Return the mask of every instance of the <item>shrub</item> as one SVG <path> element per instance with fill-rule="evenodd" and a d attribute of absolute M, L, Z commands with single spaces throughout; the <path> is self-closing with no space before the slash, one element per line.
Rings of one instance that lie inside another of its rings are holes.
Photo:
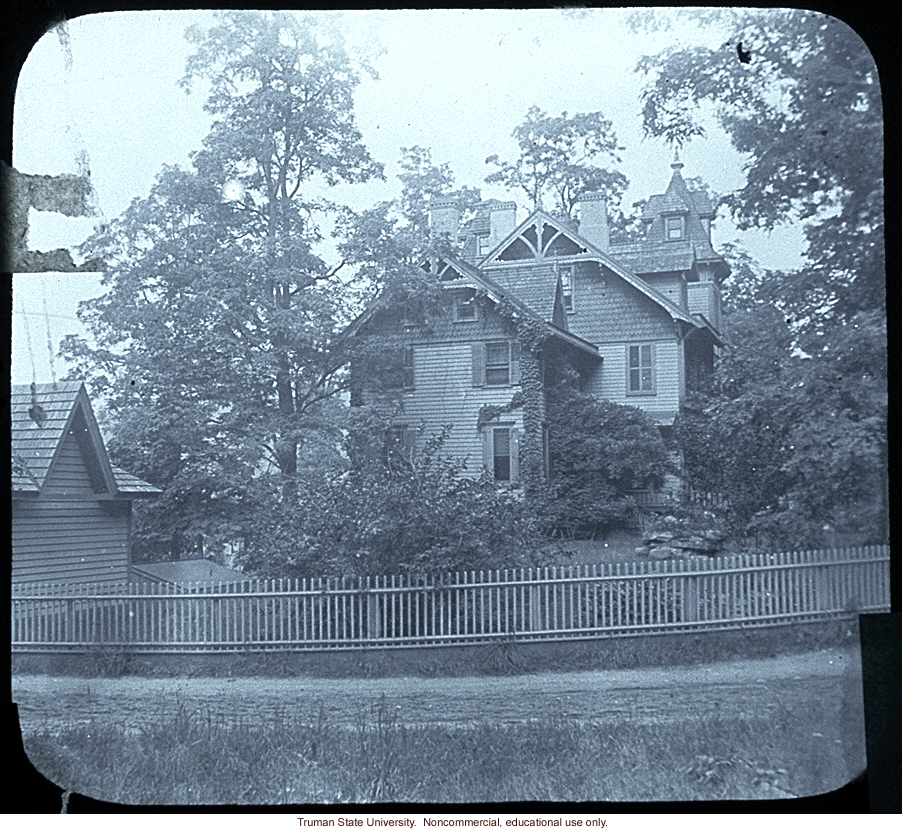
<path fill-rule="evenodd" d="M 658 427 L 648 416 L 637 408 L 615 404 L 577 391 L 564 381 L 549 394 L 548 421 L 554 425 L 550 433 L 551 481 L 545 492 L 543 511 L 548 530 L 554 535 L 569 537 L 593 535 L 602 529 L 623 524 L 631 517 L 635 504 L 630 491 L 661 487 L 668 472 L 676 472 Z"/>
<path fill-rule="evenodd" d="M 442 453 L 448 429 L 430 437 L 416 455 L 393 443 L 389 421 L 362 407 L 353 414 L 346 442 L 348 467 L 300 480 L 293 493 L 271 512 L 267 537 L 248 547 L 245 567 L 267 576 L 377 575 L 401 572 L 441 572 L 508 567 L 527 560 L 539 543 L 538 521 L 516 492 L 497 489 L 487 478 L 468 476 L 465 463 Z"/>

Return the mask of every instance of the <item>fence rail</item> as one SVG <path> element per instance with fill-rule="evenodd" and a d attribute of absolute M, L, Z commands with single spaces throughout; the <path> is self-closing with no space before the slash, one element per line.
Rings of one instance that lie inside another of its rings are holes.
<path fill-rule="evenodd" d="M 889 547 L 879 546 L 724 558 L 469 572 L 434 578 L 404 576 L 294 580 L 249 580 L 232 584 L 173 586 L 146 584 L 71 586 L 29 584 L 14 586 L 12 600 L 13 651 L 67 650 L 99 645 L 126 646 L 138 652 L 233 651 L 271 649 L 312 650 L 372 647 L 402 647 L 489 642 L 498 639 L 543 640 L 763 626 L 824 619 L 843 612 L 889 611 Z"/>

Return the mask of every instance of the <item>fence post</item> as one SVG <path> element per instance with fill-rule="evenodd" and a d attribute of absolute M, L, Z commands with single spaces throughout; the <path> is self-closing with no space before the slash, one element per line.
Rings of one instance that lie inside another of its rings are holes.
<path fill-rule="evenodd" d="M 691 572 L 684 577 L 683 616 L 683 622 L 695 622 L 699 620 L 699 576 Z M 695 571 L 695 564 L 682 559 L 681 565 L 685 568 L 689 568 Z"/>
<path fill-rule="evenodd" d="M 830 567 L 823 563 L 815 569 L 815 580 L 816 606 L 819 611 L 828 611 L 837 610 L 833 608 Z"/>
<path fill-rule="evenodd" d="M 378 594 L 371 591 L 370 581 L 370 577 L 366 577 L 366 592 L 367 618 L 367 639 L 377 639 L 381 637 L 381 631 L 379 609 Z M 376 577 L 376 588 L 378 588 L 378 577 Z"/>
<path fill-rule="evenodd" d="M 539 568 L 536 569 L 535 581 L 533 578 L 533 569 L 530 567 L 529 572 L 530 583 L 529 590 L 529 631 L 537 631 L 541 629 L 540 612 L 540 588 L 537 582 L 539 578 Z"/>

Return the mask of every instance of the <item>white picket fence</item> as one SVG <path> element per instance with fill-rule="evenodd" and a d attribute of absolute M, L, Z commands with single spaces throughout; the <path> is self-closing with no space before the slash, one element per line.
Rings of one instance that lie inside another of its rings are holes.
<path fill-rule="evenodd" d="M 236 584 L 174 586 L 147 584 L 74 586 L 70 585 L 14 585 L 12 601 L 12 651 L 76 650 L 101 644 L 148 652 L 269 650 L 317 650 L 483 643 L 500 639 L 545 640 L 763 626 L 827 619 L 841 613 L 889 611 L 889 547 L 879 546 L 762 555 L 620 564 L 467 572 L 434 578 L 404 576 L 294 580 L 247 580 Z"/>

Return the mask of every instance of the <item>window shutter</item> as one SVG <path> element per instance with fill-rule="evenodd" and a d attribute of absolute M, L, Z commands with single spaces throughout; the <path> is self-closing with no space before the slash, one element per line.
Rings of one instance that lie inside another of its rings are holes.
<path fill-rule="evenodd" d="M 472 378 L 473 386 L 478 387 L 484 386 L 485 380 L 485 350 L 484 343 L 472 343 Z"/>
<path fill-rule="evenodd" d="M 493 429 L 487 428 L 483 430 L 483 463 L 486 471 L 491 478 L 494 478 L 494 466 Z"/>
<path fill-rule="evenodd" d="M 651 381 L 651 391 L 656 392 L 657 387 L 656 380 L 656 363 L 655 344 L 650 344 Z"/>
<path fill-rule="evenodd" d="M 413 461 L 416 436 L 417 430 L 411 427 L 405 427 L 403 431 L 402 440 L 402 447 L 404 458 L 409 461 Z"/>
<path fill-rule="evenodd" d="M 519 340 L 511 341 L 510 354 L 510 383 L 513 385 L 519 384 L 521 379 L 520 364 L 520 355 L 521 349 Z"/>
<path fill-rule="evenodd" d="M 511 483 L 515 483 L 519 482 L 519 443 L 520 431 L 515 428 L 511 428 L 510 433 L 510 479 Z"/>

